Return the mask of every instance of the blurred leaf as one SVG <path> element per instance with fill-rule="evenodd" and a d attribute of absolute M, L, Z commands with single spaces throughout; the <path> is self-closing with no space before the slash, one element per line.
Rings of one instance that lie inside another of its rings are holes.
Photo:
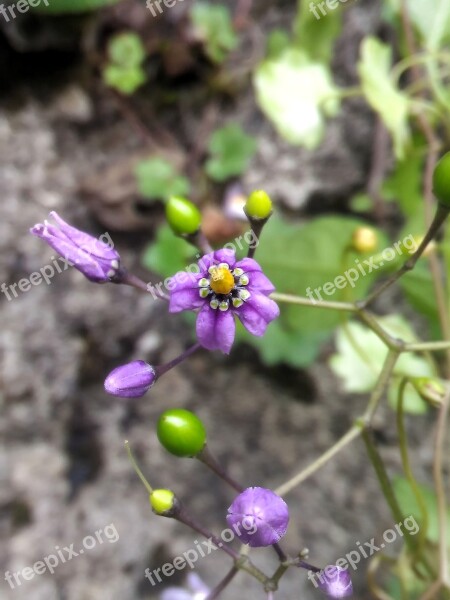
<path fill-rule="evenodd" d="M 314 0 L 310 2 L 302 2 L 299 0 L 297 17 L 294 26 L 295 46 L 307 53 L 312 60 L 329 64 L 333 54 L 334 46 L 336 40 L 340 33 L 342 25 L 342 10 L 329 10 L 324 16 L 318 4 L 324 5 L 323 0 Z"/>
<path fill-rule="evenodd" d="M 147 78 L 146 74 L 141 67 L 122 67 L 111 64 L 106 66 L 103 72 L 103 79 L 106 85 L 126 95 L 131 95 L 146 82 Z"/>
<path fill-rule="evenodd" d="M 121 0 L 47 0 L 48 6 L 41 0 L 41 2 L 37 7 L 33 7 L 33 10 L 44 12 L 57 14 L 72 13 L 79 13 L 94 10 L 115 4 L 116 4 Z"/>
<path fill-rule="evenodd" d="M 330 366 L 336 375 L 342 379 L 346 391 L 354 393 L 365 393 L 372 390 L 379 376 L 381 367 L 388 353 L 387 347 L 378 336 L 362 324 L 355 322 L 350 322 L 338 329 L 336 339 L 337 353 L 330 358 Z M 390 404 L 395 408 L 397 401 L 397 391 L 401 378 L 405 376 L 427 376 L 432 377 L 435 373 L 430 364 L 424 359 L 412 353 L 401 354 L 393 372 L 395 376 L 391 381 L 388 394 Z M 408 322 L 399 315 L 390 315 L 376 319 L 389 334 L 407 341 L 416 341 L 416 337 Z M 412 387 L 408 386 L 405 393 L 404 402 L 404 411 L 415 414 L 421 414 L 426 411 L 426 404 Z"/>
<path fill-rule="evenodd" d="M 125 32 L 116 35 L 111 38 L 108 45 L 108 55 L 111 62 L 118 66 L 125 67 L 136 67 L 141 65 L 145 59 L 146 55 L 146 52 L 140 36 L 132 32 Z"/>
<path fill-rule="evenodd" d="M 292 144 L 301 145 L 311 149 L 316 148 L 320 143 L 325 133 L 325 116 L 335 116 L 339 109 L 339 101 L 336 95 L 337 90 L 332 81 L 331 75 L 325 66 L 317 62 L 311 62 L 307 54 L 301 51 L 289 49 L 277 58 L 264 61 L 256 70 L 254 77 L 254 83 L 256 90 L 257 100 L 261 108 L 277 129 L 280 135 Z"/>
<path fill-rule="evenodd" d="M 393 482 L 394 492 L 396 496 L 402 512 L 405 517 L 412 516 L 420 526 L 423 522 L 421 512 L 416 499 L 407 480 L 402 477 L 396 477 Z M 433 543 L 438 543 L 440 537 L 440 533 L 438 516 L 436 495 L 433 489 L 425 485 L 418 484 L 427 510 L 428 518 L 428 522 L 427 539 Z M 447 538 L 450 544 L 450 507 L 447 510 Z"/>
<path fill-rule="evenodd" d="M 424 204 L 422 188 L 422 178 L 424 158 L 422 154 L 417 152 L 410 152 L 406 158 L 397 162 L 394 170 L 385 181 L 382 188 L 382 193 L 385 199 L 389 201 L 394 201 L 398 203 L 404 215 L 411 217 L 416 215 L 419 210 L 422 214 L 424 209 Z"/>
<path fill-rule="evenodd" d="M 450 3 L 446 0 L 429 0 L 426 2 L 422 2 L 415 0 L 406 0 L 406 4 L 409 16 L 414 26 L 420 34 L 425 47 L 432 51 L 436 51 L 450 41 Z M 398 16 L 401 11 L 401 0 L 387 0 L 387 4 Z"/>
<path fill-rule="evenodd" d="M 227 6 L 223 5 L 216 5 L 200 2 L 192 7 L 190 15 L 197 34 L 205 44 L 205 49 L 208 56 L 213 62 L 220 63 L 224 61 L 228 53 L 236 48 L 238 44 L 238 39 L 234 31 L 230 12 Z"/>
<path fill-rule="evenodd" d="M 278 363 L 288 364 L 294 367 L 306 367 L 311 365 L 316 359 L 320 351 L 321 345 L 330 337 L 330 333 L 319 332 L 302 334 L 300 331 L 290 330 L 282 320 L 278 319 L 270 324 L 264 336 L 259 338 L 252 335 L 240 324 L 237 328 L 236 333 L 236 339 L 249 344 L 254 347 L 259 351 L 262 361 L 268 365 L 274 365 Z"/>
<path fill-rule="evenodd" d="M 267 57 L 272 59 L 277 58 L 291 45 L 290 35 L 286 31 L 282 29 L 273 29 L 269 34 L 267 40 L 267 52 L 266 50 Z"/>
<path fill-rule="evenodd" d="M 175 236 L 169 225 L 163 225 L 158 230 L 156 240 L 147 246 L 142 257 L 142 264 L 148 269 L 165 277 L 169 277 L 180 271 L 185 270 L 188 265 L 198 260 L 195 255 L 196 251 L 194 247 L 180 237 Z"/>
<path fill-rule="evenodd" d="M 364 94 L 367 101 L 379 115 L 392 136 L 393 140 L 395 153 L 398 159 L 404 158 L 410 135 L 408 120 L 410 104 L 408 97 L 397 88 L 391 78 L 390 73 L 392 58 L 392 52 L 390 47 L 374 37 L 366 37 L 363 41 L 361 47 L 361 59 L 358 65 L 358 69 Z"/>
<path fill-rule="evenodd" d="M 352 211 L 357 212 L 369 212 L 373 210 L 374 204 L 372 198 L 366 193 L 359 193 L 352 197 L 350 201 L 349 205 Z"/>
<path fill-rule="evenodd" d="M 145 198 L 149 200 L 164 200 L 173 195 L 186 196 L 190 190 L 190 184 L 188 180 L 179 174 L 171 163 L 164 159 L 156 157 L 147 159 L 138 163 L 135 169 L 139 193 Z"/>
<path fill-rule="evenodd" d="M 224 181 L 234 176 L 237 176 L 243 173 L 247 167 L 256 150 L 256 143 L 254 139 L 246 134 L 237 124 L 230 124 L 214 132 L 211 137 L 208 146 L 211 157 L 206 163 L 205 168 L 207 173 L 213 180 L 220 181 Z"/>
<path fill-rule="evenodd" d="M 320 288 L 319 293 L 324 300 L 342 300 L 347 298 L 350 291 L 355 299 L 362 297 L 381 273 L 377 271 L 358 276 L 354 261 L 358 255 L 347 253 L 347 261 L 343 258 L 356 228 L 364 224 L 361 220 L 339 217 L 320 217 L 304 225 L 289 223 L 274 215 L 265 227 L 257 252 L 257 258 L 276 287 L 278 291 L 306 296 L 309 288 L 315 299 L 320 299 L 313 291 Z M 332 331 L 341 322 L 341 315 L 336 311 L 290 305 L 283 305 L 282 316 L 293 330 L 307 333 Z M 356 271 L 354 287 L 345 279 L 345 289 L 336 289 L 328 295 L 323 290 L 324 284 L 334 282 L 336 277 L 344 278 L 344 272 L 351 268 Z M 378 230 L 379 247 L 373 253 L 386 247 L 386 236 Z"/>

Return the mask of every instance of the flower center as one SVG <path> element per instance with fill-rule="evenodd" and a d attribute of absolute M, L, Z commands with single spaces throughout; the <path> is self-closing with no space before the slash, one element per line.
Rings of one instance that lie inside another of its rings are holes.
<path fill-rule="evenodd" d="M 234 277 L 229 268 L 219 266 L 211 270 L 210 277 L 210 286 L 213 291 L 217 294 L 228 295 L 235 286 L 235 282 Z"/>

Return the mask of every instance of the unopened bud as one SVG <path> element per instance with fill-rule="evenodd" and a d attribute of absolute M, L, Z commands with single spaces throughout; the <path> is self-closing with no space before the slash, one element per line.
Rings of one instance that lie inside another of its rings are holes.
<path fill-rule="evenodd" d="M 352 245 L 353 249 L 360 253 L 366 253 L 373 252 L 377 248 L 378 244 L 378 238 L 377 234 L 375 230 L 369 227 L 362 226 L 357 228 L 354 232 L 352 238 Z"/>
<path fill-rule="evenodd" d="M 441 380 L 424 377 L 420 377 L 418 378 L 411 378 L 410 380 L 416 390 L 422 399 L 429 404 L 435 407 L 439 407 L 442 403 L 445 397 L 446 389 Z"/>
<path fill-rule="evenodd" d="M 244 210 L 249 220 L 267 220 L 271 216 L 273 209 L 273 205 L 270 197 L 264 190 L 256 190 L 251 193 L 244 207 Z"/>
<path fill-rule="evenodd" d="M 201 224 L 202 216 L 197 206 L 190 201 L 179 196 L 171 196 L 166 205 L 166 217 L 169 224 L 175 233 L 179 235 L 193 235 L 199 231 Z"/>
<path fill-rule="evenodd" d="M 173 516 L 174 512 L 178 506 L 178 502 L 176 498 L 174 493 L 170 490 L 166 489 L 157 489 L 153 490 L 149 497 L 150 504 L 154 513 L 160 516 L 165 516 L 169 517 Z"/>

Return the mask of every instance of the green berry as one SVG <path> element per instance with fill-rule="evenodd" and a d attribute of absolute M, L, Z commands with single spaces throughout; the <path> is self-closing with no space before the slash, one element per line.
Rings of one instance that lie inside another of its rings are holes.
<path fill-rule="evenodd" d="M 433 175 L 433 192 L 436 197 L 443 206 L 450 208 L 450 152 L 448 152 L 437 162 Z"/>
<path fill-rule="evenodd" d="M 169 224 L 171 226 L 175 233 L 185 235 L 195 234 L 200 229 L 201 221 L 201 214 L 198 208 L 193 203 L 186 199 L 178 196 L 171 196 L 166 205 L 166 217 Z"/>
<path fill-rule="evenodd" d="M 273 205 L 269 196 L 264 190 L 256 190 L 251 193 L 245 205 L 244 209 L 247 215 L 250 219 L 261 220 L 268 219 L 272 213 Z"/>
<path fill-rule="evenodd" d="M 196 415 L 189 411 L 184 409 L 171 409 L 166 411 L 160 416 L 157 427 L 157 435 L 160 442 L 165 449 L 176 456 L 183 457 L 192 457 L 197 455 L 203 448 L 206 442 L 206 431 L 202 422 Z"/>
<path fill-rule="evenodd" d="M 150 494 L 149 499 L 152 509 L 157 515 L 166 515 L 172 511 L 174 507 L 176 499 L 175 494 L 171 491 L 167 489 L 157 489 Z"/>

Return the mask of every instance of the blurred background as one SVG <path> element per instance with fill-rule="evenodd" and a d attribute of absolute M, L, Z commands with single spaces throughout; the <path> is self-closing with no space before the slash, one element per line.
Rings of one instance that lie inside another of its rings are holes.
<path fill-rule="evenodd" d="M 205 232 L 216 247 L 246 232 L 241 202 L 253 189 L 264 188 L 276 204 L 276 214 L 255 255 L 281 291 L 305 294 L 306 287 L 332 280 L 343 268 L 340 256 L 356 226 L 364 222 L 376 229 L 381 249 L 398 239 L 406 218 L 396 203 L 380 198 L 378 182 L 393 166 L 393 152 L 387 132 L 364 98 L 351 95 L 341 103 L 334 90 L 357 87 L 360 44 L 366 36 L 377 36 L 396 49 L 395 16 L 387 17 L 385 3 L 373 0 L 342 2 L 317 20 L 307 3 L 281 0 L 176 1 L 146 5 L 140 0 L 102 1 L 50 0 L 31 9 L 0 14 L 0 282 L 10 286 L 52 262 L 53 251 L 28 232 L 55 209 L 65 220 L 97 237 L 107 231 L 130 271 L 155 284 L 194 260 L 197 251 L 172 234 L 164 220 L 164 201 L 169 194 L 187 195 L 202 208 Z M 184 585 L 185 570 L 154 587 L 143 575 L 146 568 L 153 570 L 193 546 L 196 536 L 178 523 L 152 515 L 146 492 L 128 463 L 123 440 L 128 439 L 153 486 L 170 488 L 216 533 L 225 528 L 225 513 L 235 494 L 198 463 L 170 456 L 158 443 L 154 427 L 160 412 L 171 407 L 187 407 L 205 420 L 211 449 L 239 482 L 274 488 L 329 448 L 364 409 L 367 389 L 348 386 L 328 364 L 337 350 L 332 337 L 340 318 L 297 308 L 271 327 L 266 341 L 251 340 L 241 332 L 230 356 L 202 351 L 163 377 L 143 399 L 132 403 L 107 396 L 102 387 L 106 374 L 117 365 L 138 358 L 157 365 L 172 359 L 193 342 L 193 322 L 167 313 L 167 305 L 129 287 L 88 283 L 78 271 L 71 268 L 24 292 L 0 296 L 0 440 L 0 598 L 7 600 L 140 600 L 159 598 L 166 586 Z M 284 544 L 294 552 L 307 546 L 312 564 L 327 565 L 394 525 L 364 451 L 359 439 L 287 497 L 292 521 Z M 2 573 L 19 571 L 72 544 L 76 550 L 84 538 L 112 524 L 119 535 L 54 568 L 12 588 Z M 431 477 L 433 415 L 423 414 L 408 425 L 417 476 L 426 483 Z M 384 405 L 376 417 L 373 430 L 388 468 L 398 472 L 400 463 L 391 408 Z M 434 326 L 397 289 L 378 303 L 381 312 L 402 312 L 425 336 Z M 312 600 L 320 596 L 302 572 L 294 571 L 285 577 L 276 598 Z M 227 570 L 230 560 L 216 552 L 198 562 L 196 571 L 211 588 Z M 264 597 L 257 583 L 241 573 L 223 597 Z M 357 599 L 369 598 L 366 559 L 353 574 Z M 277 565 L 270 552 L 254 551 L 254 562 L 270 570 Z M 370 276 L 352 293 L 361 294 L 374 282 Z M 294 41 L 300 55 L 287 56 Z M 295 68 L 302 70 L 298 79 L 290 75 Z"/>

